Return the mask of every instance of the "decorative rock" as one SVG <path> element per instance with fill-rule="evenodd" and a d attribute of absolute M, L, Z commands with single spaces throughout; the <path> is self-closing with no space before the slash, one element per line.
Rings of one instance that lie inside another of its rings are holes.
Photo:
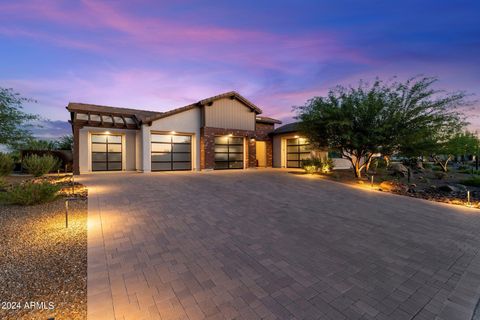
<path fill-rule="evenodd" d="M 403 177 L 406 177 L 408 174 L 408 168 L 402 164 L 400 163 L 393 163 L 391 166 L 392 173 L 395 175 L 399 175 Z"/>
<path fill-rule="evenodd" d="M 443 185 L 439 187 L 438 186 L 438 190 L 446 192 L 459 192 L 459 189 L 457 187 L 450 185 Z"/>

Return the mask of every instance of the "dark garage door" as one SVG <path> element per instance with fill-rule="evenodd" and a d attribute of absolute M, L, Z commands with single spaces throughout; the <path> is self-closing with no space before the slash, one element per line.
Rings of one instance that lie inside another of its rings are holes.
<path fill-rule="evenodd" d="M 192 170 L 191 159 L 191 136 L 187 135 L 179 135 L 155 134 L 151 134 L 151 171 L 165 171 L 188 170 Z"/>
<path fill-rule="evenodd" d="M 244 147 L 243 142 L 244 138 L 242 137 L 218 136 L 220 137 L 215 137 L 215 169 L 243 169 L 243 149 Z"/>

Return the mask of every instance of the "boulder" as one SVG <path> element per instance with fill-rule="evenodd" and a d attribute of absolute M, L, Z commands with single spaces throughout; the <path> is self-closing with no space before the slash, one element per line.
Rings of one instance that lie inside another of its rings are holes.
<path fill-rule="evenodd" d="M 400 163 L 393 163 L 391 166 L 392 173 L 395 175 L 399 175 L 403 177 L 406 177 L 408 174 L 408 168 L 402 164 Z"/>
<path fill-rule="evenodd" d="M 443 185 L 439 187 L 438 186 L 438 190 L 446 192 L 458 192 L 459 190 L 460 189 L 456 187 L 451 185 Z"/>

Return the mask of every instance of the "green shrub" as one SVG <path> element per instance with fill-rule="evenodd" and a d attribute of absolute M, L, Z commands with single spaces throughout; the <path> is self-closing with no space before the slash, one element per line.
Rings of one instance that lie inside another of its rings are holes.
<path fill-rule="evenodd" d="M 29 205 L 38 204 L 53 201 L 57 196 L 58 190 L 59 192 L 62 186 L 58 185 L 52 184 L 46 181 L 40 182 L 32 182 L 30 181 L 25 183 L 18 185 L 13 186 L 5 192 L 0 193 L 0 201 L 8 204 Z"/>
<path fill-rule="evenodd" d="M 475 170 L 472 168 L 468 169 L 465 169 L 457 170 L 458 173 L 471 174 L 475 174 L 479 175 L 480 174 L 480 170 Z"/>
<path fill-rule="evenodd" d="M 460 185 L 461 184 L 469 186 L 473 186 L 480 187 L 480 176 L 473 176 L 465 180 L 460 181 Z"/>
<path fill-rule="evenodd" d="M 7 154 L 1 153 L 0 151 L 0 177 L 6 176 L 10 174 L 13 171 L 14 167 L 14 161 L 12 157 Z"/>
<path fill-rule="evenodd" d="M 304 170 L 308 173 L 312 174 L 317 172 L 326 173 L 332 170 L 333 168 L 333 160 L 329 158 L 313 157 L 310 158 L 302 160 L 301 165 Z"/>
<path fill-rule="evenodd" d="M 36 177 L 42 176 L 45 174 L 58 168 L 60 164 L 59 160 L 55 157 L 51 155 L 37 156 L 39 155 L 32 155 L 23 159 L 22 165 L 28 172 Z"/>

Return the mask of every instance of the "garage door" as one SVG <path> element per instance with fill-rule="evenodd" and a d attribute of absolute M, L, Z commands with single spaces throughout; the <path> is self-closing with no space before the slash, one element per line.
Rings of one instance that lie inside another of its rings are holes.
<path fill-rule="evenodd" d="M 215 137 L 215 169 L 243 169 L 243 157 L 244 159 L 243 151 L 244 147 L 243 142 L 243 137 L 238 137 L 222 136 L 220 137 Z"/>
<path fill-rule="evenodd" d="M 303 138 L 294 138 L 290 139 L 287 139 L 287 168 L 300 168 L 302 160 L 307 159 L 310 155 L 310 150 L 311 152 L 310 146 L 307 139 Z"/>
<path fill-rule="evenodd" d="M 151 134 L 151 171 L 163 171 L 190 170 L 192 169 L 191 160 L 191 136 L 187 135 L 177 135 Z"/>
<path fill-rule="evenodd" d="M 118 135 L 92 134 L 91 139 L 92 161 L 92 171 L 122 171 L 122 136 Z"/>

